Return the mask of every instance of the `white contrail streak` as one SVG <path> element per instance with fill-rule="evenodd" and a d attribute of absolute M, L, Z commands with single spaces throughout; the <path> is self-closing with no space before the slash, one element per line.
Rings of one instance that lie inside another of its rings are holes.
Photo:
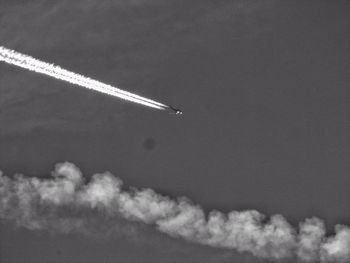
<path fill-rule="evenodd" d="M 0 220 L 13 222 L 17 225 L 34 230 L 43 229 L 65 233 L 76 232 L 92 235 L 96 233 L 120 233 L 129 229 L 137 222 L 152 225 L 162 232 L 174 237 L 182 238 L 192 242 L 219 248 L 230 249 L 241 252 L 248 252 L 258 257 L 275 261 L 282 260 L 290 260 L 294 262 L 341 263 L 350 262 L 350 227 L 343 225 L 336 225 L 334 236 L 326 236 L 325 223 L 319 218 L 310 218 L 300 223 L 298 229 L 291 226 L 282 215 L 273 215 L 267 220 L 265 216 L 254 210 L 242 211 L 232 211 L 226 214 L 218 211 L 213 211 L 206 215 L 202 208 L 185 198 L 179 198 L 175 200 L 157 193 L 151 189 L 136 189 L 126 190 L 122 189 L 122 181 L 109 173 L 95 174 L 89 182 L 85 182 L 81 171 L 74 165 L 70 163 L 57 164 L 51 179 L 42 179 L 20 175 L 9 177 L 0 174 Z"/>
<path fill-rule="evenodd" d="M 7 48 L 0 46 L 0 60 L 7 63 L 39 73 L 45 74 L 45 75 L 53 77 L 60 80 L 66 81 L 70 83 L 78 85 L 85 88 L 94 90 L 103 93 L 146 106 L 158 109 L 164 110 L 168 108 L 168 106 L 150 99 L 145 98 L 140 96 L 120 89 L 76 73 L 71 72 L 60 67 L 56 65 L 47 63 L 36 59 L 32 57 L 28 56 Z"/>

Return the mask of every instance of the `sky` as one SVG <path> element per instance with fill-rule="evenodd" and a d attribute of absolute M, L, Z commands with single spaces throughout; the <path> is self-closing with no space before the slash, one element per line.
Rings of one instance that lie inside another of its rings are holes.
<path fill-rule="evenodd" d="M 180 117 L 85 90 L 67 83 L 0 63 L 0 170 L 10 176 L 16 173 L 46 178 L 58 163 L 68 161 L 80 168 L 87 180 L 95 173 L 108 171 L 120 177 L 127 187 L 148 188 L 171 197 L 186 196 L 209 212 L 214 209 L 223 211 L 255 209 L 267 215 L 281 214 L 293 225 L 309 217 L 316 216 L 324 219 L 331 234 L 336 223 L 350 225 L 350 161 L 349 85 L 350 81 L 350 3 L 346 1 L 260 1 L 256 0 L 226 1 L 117 0 L 105 1 L 90 0 L 32 1 L 2 0 L 0 4 L 0 45 L 4 46 L 152 99 L 178 107 L 185 113 Z M 9 262 L 187 262 L 266 262 L 247 254 L 239 254 L 230 250 L 212 248 L 163 235 L 150 227 L 131 237 L 93 238 L 77 234 L 59 234 L 46 231 L 31 231 L 3 221 L 0 226 L 0 262 Z"/>

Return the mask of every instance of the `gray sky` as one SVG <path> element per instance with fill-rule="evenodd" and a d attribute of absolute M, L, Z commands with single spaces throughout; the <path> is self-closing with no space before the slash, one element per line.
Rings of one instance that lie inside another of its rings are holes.
<path fill-rule="evenodd" d="M 32 1 L 2 0 L 0 4 L 0 44 L 74 71 L 180 108 L 185 112 L 180 118 L 73 86 L 69 84 L 0 63 L 0 169 L 9 175 L 17 172 L 39 176 L 46 176 L 58 161 L 74 162 L 87 175 L 108 170 L 121 177 L 127 185 L 151 188 L 173 197 L 185 195 L 208 210 L 217 209 L 224 211 L 247 209 L 256 209 L 268 215 L 281 213 L 293 224 L 307 217 L 316 216 L 324 218 L 330 228 L 337 223 L 350 224 L 350 165 L 349 85 L 350 81 L 350 5 L 349 1 L 192 1 L 136 0 L 130 1 L 64 0 L 55 5 L 50 1 Z M 223 250 L 213 249 L 166 237 L 150 229 L 140 242 L 117 238 L 109 240 L 94 240 L 76 235 L 55 235 L 12 228 L 2 223 L 0 230 L 0 262 L 9 262 L 190 262 L 261 262 L 255 258 Z"/>

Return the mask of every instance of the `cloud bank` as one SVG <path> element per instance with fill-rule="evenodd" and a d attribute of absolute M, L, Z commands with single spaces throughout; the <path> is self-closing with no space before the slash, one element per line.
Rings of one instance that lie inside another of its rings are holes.
<path fill-rule="evenodd" d="M 317 218 L 310 218 L 300 223 L 298 229 L 293 228 L 282 215 L 274 215 L 269 218 L 255 210 L 241 211 L 232 211 L 226 214 L 219 211 L 212 211 L 206 215 L 200 206 L 192 203 L 189 199 L 182 197 L 175 200 L 157 193 L 151 189 L 123 189 L 121 180 L 107 172 L 93 175 L 89 183 L 85 181 L 81 171 L 74 164 L 66 163 L 57 164 L 50 179 L 42 179 L 20 175 L 9 177 L 0 173 L 0 219 L 5 222 L 12 221 L 18 226 L 33 230 L 46 230 L 64 233 L 78 232 L 94 236 L 102 227 L 119 232 L 127 232 L 131 224 L 138 223 L 152 225 L 160 231 L 173 237 L 182 238 L 188 241 L 219 248 L 230 249 L 240 252 L 248 252 L 257 257 L 276 261 L 286 259 L 293 259 L 299 262 L 350 262 L 350 227 L 343 225 L 336 225 L 334 236 L 327 236 L 324 222 Z"/>

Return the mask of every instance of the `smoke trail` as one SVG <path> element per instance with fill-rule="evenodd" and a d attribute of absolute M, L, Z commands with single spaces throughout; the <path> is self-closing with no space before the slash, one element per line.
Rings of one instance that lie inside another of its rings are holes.
<path fill-rule="evenodd" d="M 123 99 L 129 101 L 140 104 L 150 107 L 158 109 L 164 110 L 168 108 L 168 106 L 158 102 L 137 95 L 100 82 L 84 76 L 79 74 L 74 73 L 61 68 L 53 64 L 46 63 L 26 55 L 20 53 L 13 50 L 8 49 L 4 47 L 0 46 L 0 61 L 3 61 L 12 65 L 15 65 L 35 72 L 44 74 L 55 78 L 61 80 L 74 84 L 103 93 Z"/>
<path fill-rule="evenodd" d="M 160 231 L 174 237 L 183 238 L 190 241 L 210 246 L 235 250 L 241 252 L 248 252 L 258 257 L 272 260 L 291 259 L 301 262 L 335 262 L 344 263 L 350 261 L 350 227 L 342 225 L 335 226 L 335 236 L 327 237 L 323 221 L 317 218 L 307 219 L 299 225 L 299 229 L 295 229 L 280 215 L 274 215 L 267 221 L 265 216 L 254 210 L 246 211 L 233 211 L 227 214 L 217 211 L 212 211 L 206 216 L 200 206 L 192 204 L 187 198 L 181 198 L 174 200 L 156 193 L 150 189 L 134 189 L 127 191 L 122 189 L 122 181 L 109 173 L 95 174 L 89 182 L 85 182 L 81 172 L 77 167 L 70 163 L 57 164 L 51 179 L 41 179 L 16 175 L 12 178 L 0 174 L 0 220 L 13 222 L 17 225 L 33 230 L 40 229 L 63 232 L 82 232 L 88 234 L 93 234 L 95 225 L 101 225 L 101 218 L 109 220 L 108 229 L 126 229 L 120 225 L 126 222 L 137 222 L 153 225 Z"/>

